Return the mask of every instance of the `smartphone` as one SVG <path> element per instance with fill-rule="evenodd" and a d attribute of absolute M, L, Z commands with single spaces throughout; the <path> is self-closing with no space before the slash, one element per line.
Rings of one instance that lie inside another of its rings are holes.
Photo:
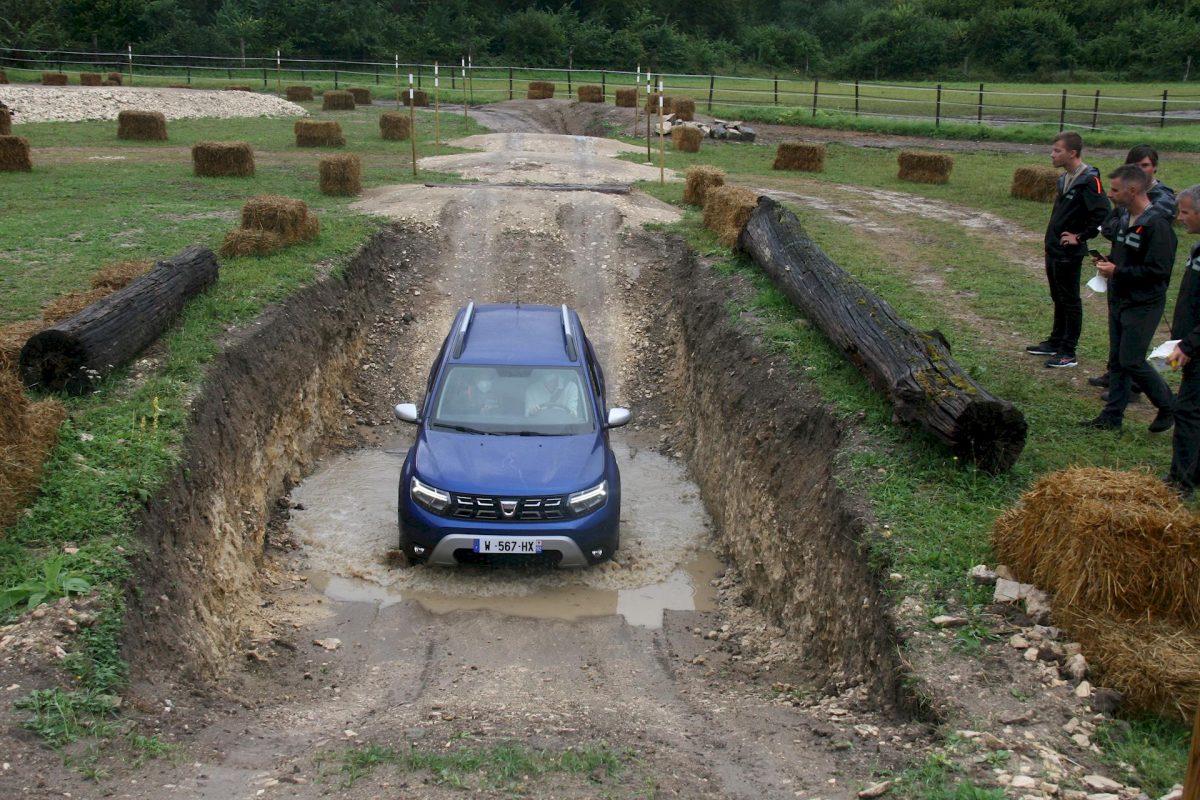
<path fill-rule="evenodd" d="M 1089 249 L 1088 253 L 1091 257 L 1096 259 L 1107 260 L 1107 257 L 1103 255 L 1100 251 L 1093 249 Z"/>

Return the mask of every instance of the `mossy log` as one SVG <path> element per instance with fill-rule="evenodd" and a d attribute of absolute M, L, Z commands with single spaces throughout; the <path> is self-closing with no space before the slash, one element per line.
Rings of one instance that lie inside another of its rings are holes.
<path fill-rule="evenodd" d="M 217 279 L 218 265 L 215 254 L 207 248 L 191 246 L 170 260 L 158 262 L 152 269 L 122 289 L 92 304 L 79 313 L 32 336 L 20 351 L 19 367 L 24 384 L 31 388 L 80 394 L 90 391 L 109 373 L 130 361 L 155 340 L 173 323 L 189 299 L 206 289 Z"/>
<path fill-rule="evenodd" d="M 905 423 L 918 423 L 948 445 L 956 456 L 994 474 L 1011 469 L 1025 446 L 1027 425 L 1022 413 L 1010 403 L 991 395 L 953 361 L 948 344 L 939 332 L 920 332 L 910 325 L 887 303 L 831 261 L 804 231 L 796 216 L 769 197 L 762 197 L 739 237 L 739 246 L 754 258 L 781 291 L 850 359 L 874 388 L 886 394 L 894 406 L 896 418 Z"/>

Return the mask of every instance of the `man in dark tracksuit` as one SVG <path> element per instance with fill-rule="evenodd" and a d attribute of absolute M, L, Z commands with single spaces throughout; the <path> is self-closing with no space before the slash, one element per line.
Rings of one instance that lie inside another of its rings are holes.
<path fill-rule="evenodd" d="M 1200 241 L 1192 248 L 1181 283 L 1172 323 L 1172 338 L 1180 340 L 1168 360 L 1175 367 L 1182 367 L 1182 380 L 1175 408 L 1176 426 L 1173 439 L 1173 454 L 1171 466 L 1166 481 L 1186 497 L 1191 497 L 1200 481 Z M 1179 219 L 1189 234 L 1200 234 L 1200 185 L 1194 185 L 1179 194 Z"/>
<path fill-rule="evenodd" d="M 1118 357 L 1111 375 L 1107 403 L 1099 416 L 1082 424 L 1094 428 L 1120 428 L 1130 395 L 1131 382 L 1136 380 L 1159 411 L 1149 428 L 1151 432 L 1166 431 L 1173 423 L 1173 397 L 1167 384 L 1146 360 L 1146 355 L 1163 312 L 1177 245 L 1171 222 L 1161 210 L 1152 206 L 1146 193 L 1150 180 L 1137 166 L 1126 164 L 1110 174 L 1109 196 L 1115 204 L 1127 209 L 1128 217 L 1115 236 L 1111 256 L 1096 261 L 1097 271 L 1107 279 L 1110 299 L 1109 334 Z"/>
<path fill-rule="evenodd" d="M 1045 238 L 1045 268 L 1054 307 L 1054 318 L 1051 334 L 1046 340 L 1025 349 L 1031 354 L 1052 356 L 1045 363 L 1046 367 L 1060 368 L 1077 366 L 1076 349 L 1082 325 L 1082 305 L 1079 289 L 1081 266 L 1086 250 L 1086 241 L 1096 235 L 1110 208 L 1109 202 L 1104 193 L 1098 171 L 1081 160 L 1082 140 L 1078 133 L 1062 132 L 1053 139 L 1051 154 L 1052 164 L 1066 171 L 1059 179 L 1057 194 Z"/>
<path fill-rule="evenodd" d="M 1159 159 L 1157 151 L 1151 145 L 1141 144 L 1130 149 L 1124 163 L 1137 165 L 1152 179 L 1147 194 L 1152 204 L 1159 207 L 1171 219 L 1175 218 L 1177 211 L 1177 204 L 1174 191 L 1156 178 Z M 1111 242 L 1127 216 L 1126 210 L 1115 206 L 1101 225 L 1101 234 Z M 1087 379 L 1089 385 L 1107 388 L 1109 381 L 1109 371 L 1101 375 Z M 1113 364 L 1118 358 L 1110 343 L 1110 349 L 1106 369 L 1111 370 Z M 1135 394 L 1141 391 L 1136 385 L 1133 390 Z"/>

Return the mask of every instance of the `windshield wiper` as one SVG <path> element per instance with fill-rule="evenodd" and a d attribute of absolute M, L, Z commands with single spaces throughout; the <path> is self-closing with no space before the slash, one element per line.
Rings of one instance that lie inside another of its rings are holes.
<path fill-rule="evenodd" d="M 490 431 L 481 430 L 461 425 L 455 425 L 443 423 L 432 423 L 436 427 L 470 434 L 485 435 L 499 435 L 494 432 Z"/>
<path fill-rule="evenodd" d="M 556 436 L 561 434 L 524 430 L 526 431 L 517 431 L 509 432 L 509 435 L 528 436 Z"/>

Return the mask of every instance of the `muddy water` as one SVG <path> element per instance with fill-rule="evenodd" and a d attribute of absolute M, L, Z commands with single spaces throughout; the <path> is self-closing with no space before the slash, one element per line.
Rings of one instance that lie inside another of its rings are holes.
<path fill-rule="evenodd" d="M 293 490 L 292 530 L 304 548 L 311 584 L 333 599 L 390 605 L 412 599 L 434 614 L 460 610 L 490 610 L 521 617 L 568 619 L 620 614 L 628 623 L 650 628 L 660 627 L 664 610 L 712 610 L 714 599 L 710 583 L 723 567 L 707 548 L 710 523 L 695 487 L 677 462 L 614 437 L 613 445 L 622 474 L 621 548 L 613 562 L 586 569 L 510 569 L 491 567 L 397 567 L 388 558 L 397 545 L 396 502 L 403 450 L 360 450 L 335 457 Z"/>

